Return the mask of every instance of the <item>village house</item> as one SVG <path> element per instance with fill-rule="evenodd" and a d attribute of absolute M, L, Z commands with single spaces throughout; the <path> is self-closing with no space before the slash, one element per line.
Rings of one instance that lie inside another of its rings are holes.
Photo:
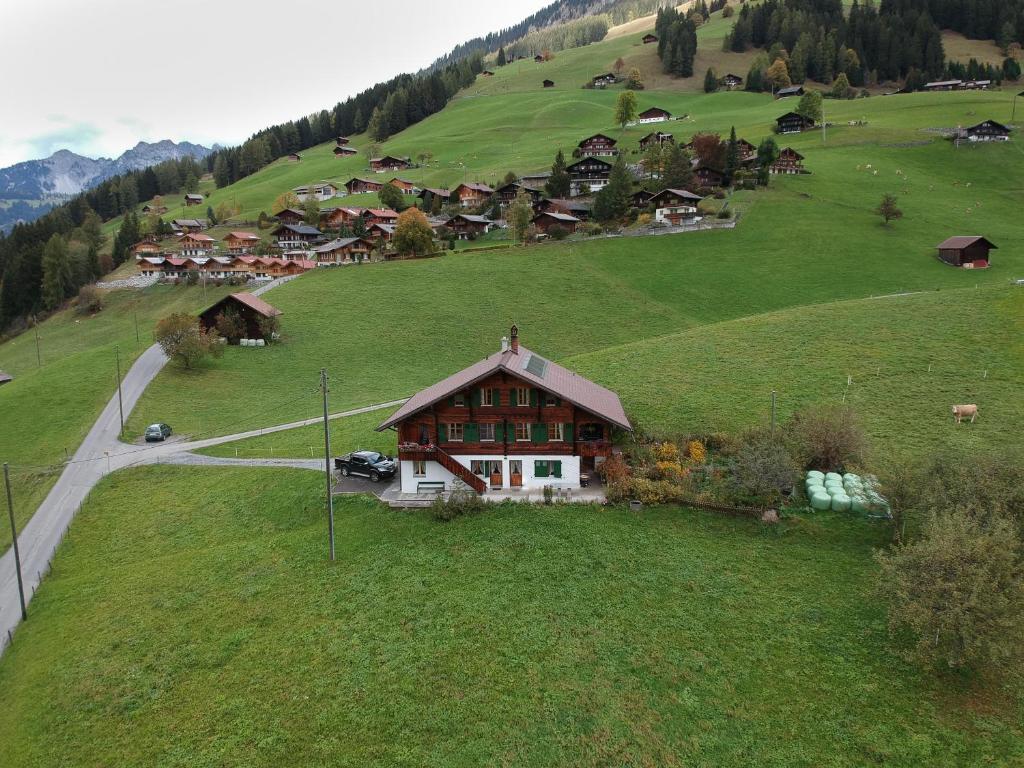
<path fill-rule="evenodd" d="M 482 183 L 461 183 L 451 193 L 451 197 L 456 201 L 461 208 L 477 208 L 487 203 L 494 191 L 490 186 Z"/>
<path fill-rule="evenodd" d="M 549 79 L 544 79 L 542 82 L 542 88 L 553 88 L 555 85 L 554 81 Z"/>
<path fill-rule="evenodd" d="M 353 226 L 355 219 L 362 217 L 366 209 L 362 207 L 333 207 L 320 210 L 319 224 L 328 229 L 332 229 L 337 230 L 344 226 Z"/>
<path fill-rule="evenodd" d="M 575 196 L 589 192 L 596 192 L 606 186 L 609 180 L 612 164 L 599 158 L 588 157 L 577 161 L 567 166 L 567 170 L 570 177 L 570 195 Z"/>
<path fill-rule="evenodd" d="M 377 193 L 383 188 L 383 182 L 356 177 L 351 179 L 343 185 L 349 194 Z"/>
<path fill-rule="evenodd" d="M 420 188 L 410 181 L 398 177 L 394 177 L 387 182 L 394 186 L 406 194 L 414 195 L 420 191 Z"/>
<path fill-rule="evenodd" d="M 776 98 L 784 98 L 804 95 L 804 90 L 802 85 L 789 86 L 791 87 L 780 88 L 775 94 Z"/>
<path fill-rule="evenodd" d="M 963 82 L 961 87 L 966 90 L 987 90 L 991 85 L 993 81 L 985 79 L 987 80 L 972 80 Z"/>
<path fill-rule="evenodd" d="M 540 172 L 542 173 L 526 174 L 522 175 L 518 180 L 524 186 L 532 189 L 541 190 L 545 185 L 551 174 L 550 172 Z"/>
<path fill-rule="evenodd" d="M 333 150 L 333 154 L 337 157 L 342 158 L 352 156 L 358 153 L 357 149 L 353 147 L 345 145 L 338 145 Z"/>
<path fill-rule="evenodd" d="M 561 212 L 556 210 L 550 210 L 539 213 L 532 219 L 531 223 L 536 227 L 538 231 L 548 235 L 553 228 L 559 228 L 569 233 L 575 233 L 577 228 L 580 223 L 580 219 L 570 214 Z"/>
<path fill-rule="evenodd" d="M 655 211 L 655 220 L 673 225 L 679 225 L 699 220 L 697 204 L 704 198 L 687 190 L 669 188 L 661 191 L 648 199 L 645 207 L 653 207 Z"/>
<path fill-rule="evenodd" d="M 659 38 L 655 35 L 651 33 L 646 33 L 642 38 L 642 43 L 646 45 L 646 44 L 657 43 Z"/>
<path fill-rule="evenodd" d="M 370 169 L 376 173 L 405 170 L 413 167 L 409 157 L 396 157 L 387 155 L 376 158 L 371 158 L 369 162 Z"/>
<path fill-rule="evenodd" d="M 465 214 L 460 213 L 447 219 L 444 224 L 446 228 L 454 233 L 459 240 L 468 240 L 487 233 L 495 223 L 484 216 Z"/>
<path fill-rule="evenodd" d="M 156 205 L 146 204 L 141 209 L 142 213 L 149 214 L 162 215 L 168 211 L 168 207 L 164 205 Z"/>
<path fill-rule="evenodd" d="M 964 81 L 957 79 L 953 79 L 951 80 L 926 82 L 922 88 L 926 91 L 951 91 L 962 87 Z"/>
<path fill-rule="evenodd" d="M 656 107 L 651 107 L 638 114 L 637 122 L 641 124 L 656 123 L 671 120 L 671 114 L 666 110 Z"/>
<path fill-rule="evenodd" d="M 414 395 L 376 429 L 397 431 L 401 492 L 412 494 L 433 490 L 450 491 L 462 483 L 480 494 L 504 489 L 539 490 L 549 485 L 578 489 L 594 480 L 595 471 L 613 452 L 613 431 L 633 429 L 616 394 L 530 351 L 519 343 L 518 330 L 513 325 L 510 338 L 502 339 L 500 351 Z"/>
<path fill-rule="evenodd" d="M 516 182 L 512 182 L 496 189 L 493 198 L 496 199 L 501 207 L 506 207 L 514 201 L 520 190 L 524 190 L 529 196 L 531 200 L 531 205 L 536 203 L 542 197 L 541 193 L 538 189 Z"/>
<path fill-rule="evenodd" d="M 249 252 L 259 244 L 261 240 L 259 236 L 253 233 L 242 231 L 233 231 L 226 234 L 222 240 L 228 253 L 233 254 L 244 254 Z"/>
<path fill-rule="evenodd" d="M 592 78 L 592 84 L 596 87 L 603 88 L 609 85 L 614 85 L 616 81 L 616 77 L 613 73 L 610 72 L 597 75 Z"/>
<path fill-rule="evenodd" d="M 160 254 L 162 250 L 159 244 L 151 240 L 147 239 L 134 244 L 131 250 L 137 260 L 149 256 L 155 256 Z"/>
<path fill-rule="evenodd" d="M 769 167 L 769 172 L 775 174 L 796 174 L 803 173 L 803 161 L 804 157 L 799 153 L 790 147 L 786 147 L 781 150 L 778 157 Z"/>
<path fill-rule="evenodd" d="M 292 208 L 286 208 L 274 214 L 272 218 L 276 219 L 279 223 L 286 224 L 298 224 L 304 221 L 305 215 L 303 211 Z"/>
<path fill-rule="evenodd" d="M 336 146 L 344 146 L 350 144 L 350 138 L 343 136 L 336 136 Z"/>
<path fill-rule="evenodd" d="M 441 205 L 448 205 L 451 197 L 451 191 L 447 189 L 441 188 L 423 187 L 416 196 L 420 199 L 424 201 L 424 208 L 428 208 L 432 205 L 434 200 L 437 199 L 441 201 Z"/>
<path fill-rule="evenodd" d="M 720 81 L 721 85 L 727 89 L 732 90 L 742 85 L 743 83 L 743 78 L 737 75 L 728 72 Z"/>
<path fill-rule="evenodd" d="M 200 257 L 210 255 L 214 249 L 215 239 L 206 234 L 199 232 L 183 234 L 177 241 L 181 255 L 189 257 Z"/>
<path fill-rule="evenodd" d="M 262 280 L 299 274 L 317 267 L 316 262 L 310 260 L 290 259 L 263 257 L 243 256 L 238 258 L 248 265 L 250 275 L 253 279 Z"/>
<path fill-rule="evenodd" d="M 1009 141 L 1011 129 L 1004 125 L 996 121 L 989 119 L 972 126 L 958 130 L 956 139 L 974 142 L 1003 141 Z"/>
<path fill-rule="evenodd" d="M 266 338 L 263 330 L 265 322 L 269 319 L 279 317 L 283 313 L 261 298 L 250 293 L 242 292 L 230 294 L 199 314 L 199 324 L 205 330 L 216 330 L 218 317 L 227 312 L 232 312 L 238 315 L 246 329 L 243 338 Z"/>
<path fill-rule="evenodd" d="M 305 248 L 324 239 L 323 233 L 316 227 L 305 224 L 281 224 L 271 233 L 277 240 L 278 247 L 284 250 Z"/>
<path fill-rule="evenodd" d="M 363 261 L 368 259 L 371 251 L 375 245 L 371 239 L 356 237 L 349 237 L 336 239 L 324 244 L 312 247 L 309 252 L 318 265 L 351 263 Z"/>
<path fill-rule="evenodd" d="M 366 227 L 366 237 L 374 240 L 378 240 L 384 243 L 390 243 L 394 237 L 394 233 L 396 228 L 394 224 L 374 223 Z"/>
<path fill-rule="evenodd" d="M 776 118 L 777 128 L 777 133 L 782 134 L 799 133 L 806 129 L 814 126 L 814 120 L 803 116 L 791 111 L 784 114 Z"/>
<path fill-rule="evenodd" d="M 582 221 L 590 218 L 592 210 L 592 203 L 588 201 L 580 199 L 545 198 L 534 205 L 535 214 L 550 212 L 568 214 Z"/>
<path fill-rule="evenodd" d="M 700 187 L 713 188 L 721 187 L 724 182 L 724 174 L 718 169 L 705 163 L 698 163 L 693 170 L 694 176 L 697 182 Z"/>
<path fill-rule="evenodd" d="M 171 221 L 171 227 L 174 232 L 179 234 L 183 233 L 198 232 L 206 228 L 206 221 L 195 219 L 175 219 Z"/>
<path fill-rule="evenodd" d="M 397 212 L 389 208 L 367 208 L 361 213 L 367 226 L 374 224 L 395 224 L 399 216 Z"/>
<path fill-rule="evenodd" d="M 742 166 L 757 160 L 757 147 L 742 137 L 737 140 L 737 145 L 740 163 Z"/>
<path fill-rule="evenodd" d="M 654 197 L 655 194 L 643 189 L 637 190 L 639 191 L 634 192 L 631 198 L 632 205 L 637 208 L 645 208 L 650 200 Z"/>
<path fill-rule="evenodd" d="M 949 238 L 938 245 L 938 257 L 948 264 L 959 267 L 970 268 L 987 268 L 990 263 L 989 251 L 998 248 L 986 238 L 981 236 L 955 236 Z"/>
<path fill-rule="evenodd" d="M 184 195 L 184 204 L 186 207 L 191 206 L 203 204 L 204 198 L 202 194 L 194 193 L 188 193 Z"/>
<path fill-rule="evenodd" d="M 320 182 L 312 185 L 296 187 L 292 190 L 300 202 L 304 202 L 310 199 L 315 199 L 321 201 L 331 199 L 337 196 L 339 188 L 331 182 Z"/>
<path fill-rule="evenodd" d="M 595 134 L 579 142 L 573 153 L 573 157 L 577 158 L 589 156 L 615 157 L 619 151 L 615 148 L 616 140 L 604 134 Z"/>
<path fill-rule="evenodd" d="M 639 140 L 639 149 L 645 150 L 652 146 L 674 143 L 674 139 L 673 134 L 656 131 L 646 135 Z"/>
<path fill-rule="evenodd" d="M 289 153 L 286 157 L 287 161 L 292 162 L 299 162 L 301 159 L 301 155 L 297 153 Z"/>

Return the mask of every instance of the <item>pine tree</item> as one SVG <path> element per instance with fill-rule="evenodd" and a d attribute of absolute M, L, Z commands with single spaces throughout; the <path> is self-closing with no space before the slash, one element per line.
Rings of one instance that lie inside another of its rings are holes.
<path fill-rule="evenodd" d="M 74 290 L 73 279 L 67 244 L 61 235 L 55 233 L 50 238 L 43 249 L 42 263 L 43 275 L 41 293 L 44 306 L 48 309 L 56 309 Z"/>
<path fill-rule="evenodd" d="M 594 206 L 594 216 L 601 221 L 608 222 L 622 219 L 628 214 L 631 202 L 632 192 L 632 178 L 626 166 L 624 157 L 620 154 L 616 159 L 609 177 L 608 184 L 596 194 Z"/>
<path fill-rule="evenodd" d="M 208 205 L 207 212 L 206 211 L 207 218 L 211 226 L 217 225 L 218 221 L 212 206 Z"/>
<path fill-rule="evenodd" d="M 552 198 L 567 198 L 570 192 L 571 182 L 563 152 L 559 149 L 556 155 L 555 160 L 551 168 L 551 174 L 545 184 L 545 190 L 548 196 Z"/>
<path fill-rule="evenodd" d="M 735 128 L 733 125 L 726 148 L 724 170 L 724 182 L 725 186 L 731 186 L 735 175 L 739 167 L 740 162 L 739 151 Z"/>
<path fill-rule="evenodd" d="M 693 178 L 692 167 L 687 153 L 678 145 L 673 143 L 669 145 L 667 155 L 664 160 L 664 167 L 662 178 L 664 188 L 677 189 L 684 189 L 689 187 Z"/>
<path fill-rule="evenodd" d="M 758 172 L 758 181 L 762 186 L 767 186 L 770 173 L 770 166 L 779 157 L 779 150 L 775 141 L 772 137 L 768 137 L 760 143 L 757 150 Z"/>
<path fill-rule="evenodd" d="M 713 68 L 709 67 L 706 72 L 704 83 L 704 91 L 707 93 L 712 93 L 717 91 L 719 87 L 718 79 Z"/>
<path fill-rule="evenodd" d="M 507 62 L 504 47 L 500 47 L 497 56 L 496 66 L 500 66 L 504 66 Z"/>

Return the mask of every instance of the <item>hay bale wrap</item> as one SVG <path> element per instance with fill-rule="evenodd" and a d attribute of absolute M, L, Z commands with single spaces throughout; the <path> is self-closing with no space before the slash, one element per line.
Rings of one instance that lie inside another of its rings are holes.
<path fill-rule="evenodd" d="M 833 472 L 829 472 L 825 474 L 825 481 L 832 480 L 841 482 L 843 478 L 839 473 Z"/>
<path fill-rule="evenodd" d="M 850 497 L 844 494 L 841 495 L 834 495 L 831 499 L 831 507 L 833 511 L 840 512 L 850 511 L 852 502 Z"/>
<path fill-rule="evenodd" d="M 818 493 L 812 496 L 810 501 L 812 509 L 822 511 L 827 510 L 830 508 L 832 501 L 831 497 L 826 493 Z"/>

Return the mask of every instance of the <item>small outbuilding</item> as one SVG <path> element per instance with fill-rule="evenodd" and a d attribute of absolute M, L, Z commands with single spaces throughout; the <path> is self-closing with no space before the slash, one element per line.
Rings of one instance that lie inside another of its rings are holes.
<path fill-rule="evenodd" d="M 986 238 L 982 236 L 953 236 L 937 245 L 939 259 L 951 265 L 968 268 L 987 268 L 990 262 L 989 251 L 998 248 Z"/>
<path fill-rule="evenodd" d="M 642 43 L 646 45 L 646 44 L 657 43 L 659 39 L 657 36 L 651 33 L 646 33 L 642 38 Z"/>
<path fill-rule="evenodd" d="M 542 84 L 544 89 L 545 88 L 553 88 L 555 85 L 554 81 L 549 79 L 545 79 Z"/>
<path fill-rule="evenodd" d="M 13 376 L 3 371 L 0 371 L 0 385 L 2 385 L 13 381 Z"/>
<path fill-rule="evenodd" d="M 199 323 L 204 330 L 215 329 L 218 315 L 228 311 L 232 311 L 238 314 L 244 324 L 246 333 L 244 338 L 265 338 L 261 329 L 263 322 L 268 319 L 280 316 L 282 312 L 261 298 L 245 292 L 241 292 L 228 295 L 204 311 L 199 316 Z"/>

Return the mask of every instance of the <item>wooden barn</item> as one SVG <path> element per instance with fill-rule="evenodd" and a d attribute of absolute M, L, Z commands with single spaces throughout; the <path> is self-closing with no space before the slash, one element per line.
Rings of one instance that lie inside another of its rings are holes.
<path fill-rule="evenodd" d="M 783 98 L 799 96 L 804 96 L 804 90 L 802 85 L 798 85 L 778 89 L 775 94 L 776 98 Z"/>
<path fill-rule="evenodd" d="M 411 168 L 412 164 L 410 158 L 406 157 L 396 157 L 387 155 L 382 157 L 372 158 L 369 160 L 370 169 L 377 173 L 405 170 Z"/>
<path fill-rule="evenodd" d="M 595 134 L 580 141 L 572 153 L 575 158 L 589 156 L 613 157 L 619 153 L 615 147 L 616 143 L 615 139 L 603 134 Z"/>
<path fill-rule="evenodd" d="M 580 223 L 580 219 L 570 214 L 552 210 L 548 210 L 540 213 L 533 218 L 531 223 L 536 227 L 538 231 L 543 233 L 548 234 L 552 228 L 560 228 L 571 234 L 575 232 Z"/>
<path fill-rule="evenodd" d="M 791 111 L 784 114 L 776 118 L 777 128 L 777 133 L 782 134 L 797 133 L 801 132 L 807 128 L 813 127 L 814 121 L 799 114 Z"/>
<path fill-rule="evenodd" d="M 646 135 L 639 140 L 639 149 L 645 150 L 654 145 L 661 145 L 674 143 L 674 139 L 673 134 L 656 131 Z"/>
<path fill-rule="evenodd" d="M 803 164 L 804 156 L 799 153 L 790 147 L 785 147 L 780 152 L 778 157 L 769 167 L 769 172 L 775 174 L 797 174 L 803 172 Z"/>
<path fill-rule="evenodd" d="M 203 195 L 196 193 L 189 193 L 184 195 L 184 204 L 186 207 L 191 206 L 203 204 L 204 199 Z"/>
<path fill-rule="evenodd" d="M 358 153 L 358 150 L 353 147 L 345 145 L 338 145 L 333 150 L 333 154 L 338 157 L 345 157 L 352 156 Z"/>
<path fill-rule="evenodd" d="M 292 208 L 286 208 L 274 214 L 273 218 L 283 224 L 298 224 L 304 221 L 305 215 L 303 211 Z"/>
<path fill-rule="evenodd" d="M 301 159 L 301 155 L 297 153 L 288 154 L 286 159 L 290 162 L 299 162 Z"/>
<path fill-rule="evenodd" d="M 543 79 L 542 84 L 543 88 L 553 88 L 555 85 L 554 81 L 549 79 Z"/>
<path fill-rule="evenodd" d="M 937 245 L 938 256 L 941 260 L 953 266 L 969 268 L 986 268 L 990 265 L 989 251 L 998 248 L 986 238 L 982 236 L 953 236 Z"/>
<path fill-rule="evenodd" d="M 261 328 L 261 323 L 266 319 L 280 316 L 282 312 L 262 299 L 249 293 L 242 292 L 228 295 L 200 314 L 199 319 L 200 325 L 204 330 L 215 329 L 218 315 L 231 310 L 238 314 L 245 326 L 246 331 L 245 338 L 264 338 Z"/>
<path fill-rule="evenodd" d="M 403 194 L 416 194 L 420 189 L 413 182 L 396 176 L 391 179 L 387 182 L 401 190 Z"/>
<path fill-rule="evenodd" d="M 743 78 L 737 75 L 728 72 L 720 81 L 722 86 L 729 90 L 735 89 L 743 84 Z"/>
<path fill-rule="evenodd" d="M 383 186 L 382 182 L 374 180 L 356 177 L 349 180 L 343 185 L 349 194 L 375 193 L 380 191 Z"/>
<path fill-rule="evenodd" d="M 638 114 L 637 121 L 640 124 L 644 124 L 661 122 L 671 120 L 672 114 L 664 109 L 656 107 L 651 107 Z"/>
<path fill-rule="evenodd" d="M 469 239 L 487 233 L 493 225 L 492 221 L 486 217 L 466 214 L 458 214 L 449 218 L 444 224 L 445 227 L 455 233 L 456 237 L 461 240 Z"/>
<path fill-rule="evenodd" d="M 494 191 L 489 185 L 481 183 L 461 183 L 451 191 L 451 198 L 457 201 L 459 206 L 463 208 L 475 208 L 484 205 L 490 198 Z"/>
<path fill-rule="evenodd" d="M 647 44 L 657 43 L 659 39 L 657 36 L 651 33 L 646 33 L 642 38 L 642 43 L 646 45 Z"/>

